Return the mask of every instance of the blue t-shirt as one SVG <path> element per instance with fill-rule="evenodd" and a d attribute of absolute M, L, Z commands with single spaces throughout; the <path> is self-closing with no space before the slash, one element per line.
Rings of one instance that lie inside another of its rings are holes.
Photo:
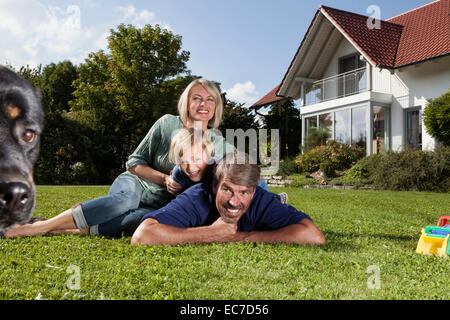
<path fill-rule="evenodd" d="M 156 219 L 159 223 L 173 226 L 181 228 L 188 228 L 209 225 L 216 221 L 220 216 L 215 204 L 215 197 L 212 191 L 211 183 L 202 182 L 194 185 L 188 189 L 162 208 L 144 215 L 141 222 L 148 218 Z M 282 204 L 275 195 L 257 186 L 256 190 L 248 209 L 238 222 L 238 231 L 248 232 L 251 231 L 263 231 L 279 229 L 288 225 L 299 223 L 303 218 L 311 219 L 308 215 L 287 204 Z"/>

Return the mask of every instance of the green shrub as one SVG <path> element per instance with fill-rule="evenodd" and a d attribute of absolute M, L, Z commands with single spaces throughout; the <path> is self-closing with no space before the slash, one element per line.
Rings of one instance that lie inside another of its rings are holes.
<path fill-rule="evenodd" d="M 292 180 L 292 181 L 289 186 L 292 187 L 302 187 L 306 185 L 311 185 L 318 184 L 318 181 L 313 178 L 308 178 L 303 175 L 295 174 L 297 175 L 292 175 L 287 177 L 287 179 Z"/>
<path fill-rule="evenodd" d="M 277 174 L 278 175 L 284 176 L 288 176 L 294 174 L 299 173 L 299 168 L 298 164 L 292 159 L 287 157 L 285 159 L 279 162 L 279 168 Z"/>
<path fill-rule="evenodd" d="M 351 180 L 360 179 L 358 180 L 366 179 L 369 177 L 369 173 L 367 169 L 362 165 L 359 163 L 357 163 L 347 171 L 343 177 L 343 179 L 348 181 Z"/>
<path fill-rule="evenodd" d="M 325 177 L 331 177 L 335 176 L 335 172 L 336 172 L 335 168 L 335 164 L 330 160 L 326 160 L 320 163 L 320 169 L 322 173 L 323 173 Z"/>
<path fill-rule="evenodd" d="M 406 150 L 399 152 L 389 151 L 385 153 L 373 155 L 360 160 L 358 163 L 362 171 L 367 172 L 367 177 L 368 181 L 378 188 L 394 190 L 406 190 L 433 191 L 446 192 L 450 191 L 450 147 L 441 147 L 434 152 L 430 151 L 412 150 Z"/>
<path fill-rule="evenodd" d="M 368 185 L 367 180 L 358 178 L 352 178 L 354 179 L 346 178 L 345 176 L 341 176 L 333 179 L 328 183 L 329 185 L 344 186 L 350 186 L 359 187 L 366 186 Z"/>
<path fill-rule="evenodd" d="M 316 147 L 305 153 L 297 156 L 295 160 L 299 167 L 301 172 L 313 172 L 320 169 L 326 177 L 331 177 L 335 176 L 336 171 L 348 169 L 360 159 L 365 156 L 365 149 L 358 147 L 341 144 L 334 141 L 331 141 L 324 145 Z"/>
<path fill-rule="evenodd" d="M 428 133 L 439 141 L 445 146 L 450 146 L 450 90 L 443 95 L 435 99 L 429 99 L 428 104 L 425 109 L 423 113 L 424 124 Z"/>

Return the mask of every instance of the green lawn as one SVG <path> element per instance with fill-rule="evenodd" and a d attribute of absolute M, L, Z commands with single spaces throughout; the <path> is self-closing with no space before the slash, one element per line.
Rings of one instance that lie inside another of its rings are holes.
<path fill-rule="evenodd" d="M 334 190 L 278 188 L 274 192 L 286 191 L 289 195 L 289 202 L 297 208 L 309 214 L 325 235 L 328 244 L 320 247 L 306 246 L 242 243 L 201 245 L 189 245 L 174 247 L 133 247 L 129 245 L 130 238 L 111 239 L 92 236 L 47 236 L 18 239 L 0 239 L 0 299 L 256 299 L 450 299 L 450 259 L 416 254 L 415 250 L 422 227 L 435 224 L 441 215 L 450 215 L 450 195 L 437 193 L 352 190 Z M 78 202 L 106 194 L 108 186 L 39 186 L 35 216 L 50 217 Z M 379 289 L 374 288 L 375 279 L 379 279 Z"/>

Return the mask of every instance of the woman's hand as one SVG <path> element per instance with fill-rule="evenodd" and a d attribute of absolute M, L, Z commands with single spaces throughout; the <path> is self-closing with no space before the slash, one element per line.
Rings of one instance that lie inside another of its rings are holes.
<path fill-rule="evenodd" d="M 171 175 L 167 175 L 165 178 L 164 183 L 166 187 L 168 192 L 174 195 L 176 195 L 180 193 L 181 192 L 183 188 L 180 184 L 173 180 L 172 176 Z"/>

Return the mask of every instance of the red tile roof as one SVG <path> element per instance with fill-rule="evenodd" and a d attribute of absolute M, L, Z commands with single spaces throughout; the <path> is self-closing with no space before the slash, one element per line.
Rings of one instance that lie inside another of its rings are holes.
<path fill-rule="evenodd" d="M 380 21 L 380 28 L 369 29 L 367 25 L 368 17 L 362 15 L 322 6 L 318 9 L 329 18 L 349 39 L 360 51 L 376 65 L 389 68 L 394 68 L 450 53 L 450 0 L 438 0 L 389 19 Z"/>
<path fill-rule="evenodd" d="M 277 96 L 276 93 L 281 85 L 279 85 L 276 87 L 267 94 L 262 98 L 252 105 L 251 108 L 257 108 L 265 106 L 282 100 L 286 100 L 288 98 Z"/>
<path fill-rule="evenodd" d="M 394 67 L 398 67 L 450 53 L 450 0 L 436 1 L 386 20 L 392 23 L 403 26 L 403 31 L 398 48 L 397 55 Z"/>
<path fill-rule="evenodd" d="M 395 59 L 398 45 L 402 34 L 403 26 L 384 21 L 380 21 L 380 28 L 375 28 L 369 29 L 368 24 L 368 17 L 362 15 L 322 6 L 318 9 L 323 12 L 344 35 L 368 58 L 376 65 L 387 66 L 391 66 L 395 63 Z"/>

